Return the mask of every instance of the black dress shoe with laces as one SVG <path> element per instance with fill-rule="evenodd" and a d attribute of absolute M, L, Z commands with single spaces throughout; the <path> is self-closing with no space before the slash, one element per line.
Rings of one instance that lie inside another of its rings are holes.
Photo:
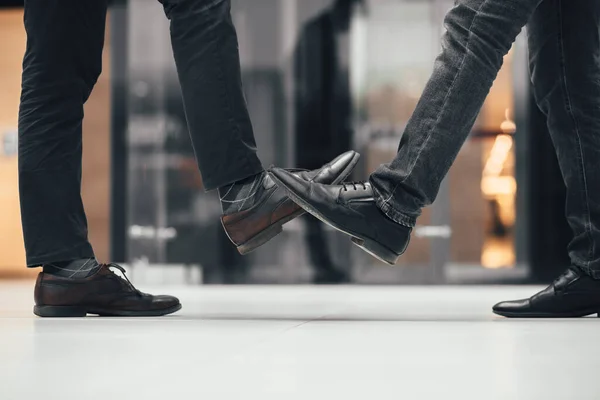
<path fill-rule="evenodd" d="M 600 313 L 600 282 L 584 274 L 577 267 L 570 267 L 547 288 L 528 299 L 502 302 L 493 307 L 494 313 L 502 316 L 514 318 L 562 318 L 583 317 L 588 315 Z"/>
<path fill-rule="evenodd" d="M 350 183 L 339 185 L 325 185 L 305 180 L 280 168 L 274 168 L 269 171 L 277 183 L 287 189 L 289 197 L 308 212 L 325 223 L 350 236 L 353 243 L 357 245 L 370 254 L 391 265 L 395 264 L 400 255 L 404 253 L 408 245 L 412 228 L 401 225 L 390 219 L 376 206 L 373 190 L 369 182 Z"/>

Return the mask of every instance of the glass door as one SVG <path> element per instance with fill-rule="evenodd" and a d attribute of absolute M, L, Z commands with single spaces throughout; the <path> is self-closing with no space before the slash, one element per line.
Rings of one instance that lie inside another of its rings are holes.
<path fill-rule="evenodd" d="M 519 39 L 509 54 L 471 134 L 442 186 L 436 202 L 424 210 L 416 228 L 409 249 L 399 261 L 398 268 L 380 268 L 384 265 L 358 251 L 352 253 L 359 283 L 438 283 L 487 280 L 490 275 L 494 279 L 513 274 L 518 263 L 517 246 L 518 239 L 517 194 L 518 169 L 515 135 L 518 130 L 515 120 L 523 120 L 523 115 L 515 115 L 516 103 L 528 96 L 526 81 L 527 74 L 523 39 Z M 355 146 L 363 155 L 360 174 L 365 178 L 382 163 L 390 162 L 395 154 L 404 129 L 431 74 L 435 59 L 440 52 L 444 16 L 454 3 L 450 0 L 410 1 L 374 0 L 368 2 L 368 12 L 356 15 L 352 28 L 352 86 L 355 114 Z"/>

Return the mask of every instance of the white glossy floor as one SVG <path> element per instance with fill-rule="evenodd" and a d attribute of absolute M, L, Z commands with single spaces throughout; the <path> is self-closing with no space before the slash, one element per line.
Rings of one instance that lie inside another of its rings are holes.
<path fill-rule="evenodd" d="M 600 320 L 596 318 L 573 320 L 505 320 L 493 315 L 489 309 L 497 300 L 529 296 L 537 287 L 222 287 L 170 288 L 169 292 L 181 296 L 184 309 L 172 317 L 143 319 L 113 319 L 93 317 L 63 320 L 34 318 L 31 313 L 31 284 L 0 284 L 0 400 L 171 399 L 278 399 L 370 399 L 478 399 L 600 399 Z"/>

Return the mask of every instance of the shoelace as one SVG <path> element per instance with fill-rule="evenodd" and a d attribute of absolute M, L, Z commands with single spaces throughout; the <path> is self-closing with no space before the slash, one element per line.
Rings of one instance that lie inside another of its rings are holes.
<path fill-rule="evenodd" d="M 126 274 L 126 270 L 121 266 L 115 263 L 109 263 L 107 264 L 101 264 L 102 267 L 106 267 L 110 272 L 122 281 L 122 282 L 127 284 L 132 291 L 140 296 L 142 296 L 142 292 L 139 291 L 132 283 L 128 278 Z M 123 275 L 122 277 L 117 275 L 112 271 L 109 270 L 112 268 L 114 268 L 120 271 Z"/>
<path fill-rule="evenodd" d="M 357 185 L 360 187 L 361 185 L 363 190 L 367 190 L 367 187 L 366 182 L 362 182 L 356 181 L 358 182 L 346 182 L 342 184 L 344 191 L 348 191 L 349 187 L 352 186 L 354 190 L 358 190 Z"/>

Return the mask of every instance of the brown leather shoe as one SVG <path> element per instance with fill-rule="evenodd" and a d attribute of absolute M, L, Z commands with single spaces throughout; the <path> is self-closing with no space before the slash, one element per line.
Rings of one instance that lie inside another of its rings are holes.
<path fill-rule="evenodd" d="M 241 254 L 246 254 L 254 250 L 282 232 L 284 224 L 303 214 L 304 210 L 289 199 L 284 188 L 278 188 L 271 178 L 267 177 L 262 181 L 265 188 L 261 196 L 251 208 L 235 213 L 222 216 L 221 221 L 226 233 Z M 360 155 L 352 150 L 341 155 L 320 169 L 311 171 L 291 170 L 296 174 L 306 180 L 326 184 L 336 184 L 342 182 L 351 172 L 358 162 Z"/>
<path fill-rule="evenodd" d="M 160 316 L 173 313 L 181 309 L 181 304 L 177 298 L 165 295 L 157 296 L 143 293 L 137 290 L 126 277 L 122 278 L 112 272 L 110 268 L 119 269 L 124 275 L 125 271 L 121 266 L 114 264 L 104 264 L 96 274 L 84 279 L 69 279 L 41 272 L 38 276 L 35 288 L 35 301 L 34 314 L 43 317 L 83 317 L 87 314 L 96 314 L 102 316 Z"/>

